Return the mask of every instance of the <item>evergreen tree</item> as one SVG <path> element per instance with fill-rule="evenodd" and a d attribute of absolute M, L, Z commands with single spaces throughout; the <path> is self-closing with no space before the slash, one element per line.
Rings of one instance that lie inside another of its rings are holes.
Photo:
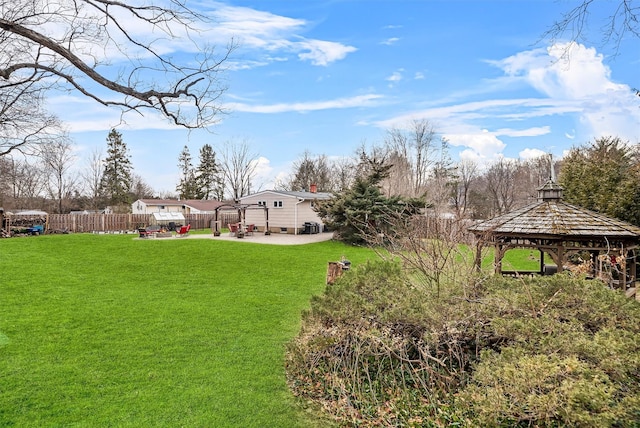
<path fill-rule="evenodd" d="M 390 167 L 383 159 L 363 155 L 360 160 L 367 165 L 361 165 L 361 171 L 367 171 L 366 175 L 359 175 L 351 187 L 335 195 L 330 200 L 318 201 L 315 205 L 315 209 L 326 225 L 337 233 L 339 239 L 352 244 L 367 244 L 377 237 L 379 233 L 387 233 L 392 225 L 391 219 L 408 218 L 418 213 L 425 202 L 417 199 L 403 198 L 399 196 L 386 197 L 381 190 L 380 183 L 387 175 Z"/>
<path fill-rule="evenodd" d="M 205 144 L 200 150 L 200 162 L 197 168 L 197 198 L 206 200 L 213 199 L 221 200 L 223 196 L 224 186 L 223 182 L 216 159 L 216 155 L 211 145 Z"/>
<path fill-rule="evenodd" d="M 561 168 L 559 182 L 564 188 L 564 199 L 569 202 L 640 226 L 640 167 L 637 154 L 637 147 L 623 142 L 618 138 L 608 137 L 603 137 L 585 146 L 572 149 L 564 159 Z"/>
<path fill-rule="evenodd" d="M 107 157 L 104 162 L 104 171 L 102 176 L 100 188 L 103 195 L 108 199 L 109 203 L 115 206 L 122 206 L 131 204 L 130 195 L 130 191 L 132 183 L 132 167 L 127 147 L 120 133 L 113 128 L 108 135 L 107 140 Z"/>
<path fill-rule="evenodd" d="M 176 189 L 181 199 L 194 199 L 198 198 L 198 185 L 194 168 L 193 169 L 192 159 L 188 147 L 185 145 L 179 157 L 179 162 L 178 166 L 181 172 L 181 179 Z"/>

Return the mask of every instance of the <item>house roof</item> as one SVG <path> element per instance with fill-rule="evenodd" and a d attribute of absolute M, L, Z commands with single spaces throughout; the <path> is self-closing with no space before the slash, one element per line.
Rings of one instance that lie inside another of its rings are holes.
<path fill-rule="evenodd" d="M 247 195 L 241 198 L 242 199 L 249 197 L 255 197 L 264 194 L 270 193 L 286 197 L 290 197 L 295 198 L 306 200 L 321 199 L 329 199 L 332 197 L 332 193 L 322 192 L 294 191 L 293 191 L 266 190 L 249 195 Z"/>
<path fill-rule="evenodd" d="M 200 211 L 214 211 L 218 206 L 223 205 L 223 202 L 215 200 L 186 200 L 164 199 L 140 199 L 140 201 L 147 205 L 155 205 L 176 206 L 180 206 L 185 205 L 196 209 Z"/>
<path fill-rule="evenodd" d="M 562 187 L 552 182 L 549 182 L 539 189 L 539 197 L 538 201 L 506 214 L 481 222 L 469 227 L 469 231 L 477 234 L 484 233 L 490 233 L 494 235 L 505 235 L 527 237 L 558 237 L 579 239 L 598 238 L 640 238 L 640 228 L 620 220 L 608 217 L 590 210 L 563 202 L 562 197 Z"/>

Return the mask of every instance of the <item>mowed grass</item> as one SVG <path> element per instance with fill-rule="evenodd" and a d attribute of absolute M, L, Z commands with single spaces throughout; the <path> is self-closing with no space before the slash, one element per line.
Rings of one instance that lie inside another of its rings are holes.
<path fill-rule="evenodd" d="M 327 263 L 344 255 L 356 265 L 374 257 L 370 251 L 330 242 L 296 246 L 277 246 L 204 239 L 137 240 L 131 235 L 104 235 L 78 234 L 6 239 L 0 241 L 0 426 L 33 427 L 59 426 L 206 427 L 289 427 L 314 425 L 313 418 L 297 407 L 286 385 L 284 369 L 284 345 L 298 332 L 301 311 L 307 307 L 311 296 L 323 292 Z"/>

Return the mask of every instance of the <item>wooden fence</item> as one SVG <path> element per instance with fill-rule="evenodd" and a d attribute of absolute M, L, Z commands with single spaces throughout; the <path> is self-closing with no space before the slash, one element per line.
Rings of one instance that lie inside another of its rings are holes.
<path fill-rule="evenodd" d="M 71 232 L 75 233 L 90 232 L 116 232 L 135 231 L 139 228 L 158 223 L 151 214 L 50 214 L 46 216 L 30 216 L 26 215 L 14 216 L 6 216 L 6 229 L 21 228 L 44 223 L 46 233 Z M 191 228 L 195 230 L 211 228 L 216 214 L 185 214 L 185 224 L 191 224 Z M 219 219 L 222 225 L 239 221 L 237 212 L 219 212 Z M 168 224 L 160 223 L 164 226 L 169 226 Z"/>

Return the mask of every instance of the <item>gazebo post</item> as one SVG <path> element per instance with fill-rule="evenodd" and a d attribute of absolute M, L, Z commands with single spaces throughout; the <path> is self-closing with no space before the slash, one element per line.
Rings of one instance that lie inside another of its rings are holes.
<path fill-rule="evenodd" d="M 561 273 L 563 270 L 564 250 L 564 246 L 562 242 L 558 242 L 557 255 L 557 263 L 556 261 L 557 267 L 557 273 Z"/>
<path fill-rule="evenodd" d="M 636 287 L 636 265 L 636 249 L 629 250 L 631 251 L 632 256 L 630 259 L 630 265 L 629 267 L 632 284 L 633 287 Z"/>
<path fill-rule="evenodd" d="M 264 234 L 266 235 L 270 235 L 271 233 L 269 227 L 269 209 L 265 206 L 264 210 L 265 210 L 266 225 Z"/>
<path fill-rule="evenodd" d="M 494 257 L 494 261 L 495 273 L 497 274 L 501 274 L 502 272 L 502 265 L 503 251 L 502 246 L 498 243 L 495 244 Z"/>
<path fill-rule="evenodd" d="M 541 249 L 539 249 L 540 257 L 540 275 L 544 275 L 544 267 L 545 265 L 544 260 L 545 254 L 543 250 Z"/>
<path fill-rule="evenodd" d="M 474 263 L 476 271 L 480 272 L 481 268 L 481 254 L 483 246 L 482 241 L 478 240 L 476 244 L 476 250 Z"/>
<path fill-rule="evenodd" d="M 215 237 L 220 236 L 221 232 L 220 230 L 220 226 L 218 222 L 219 216 L 218 217 L 219 211 L 218 207 L 216 207 L 215 210 L 215 221 L 214 219 L 215 229 L 213 233 Z"/>

